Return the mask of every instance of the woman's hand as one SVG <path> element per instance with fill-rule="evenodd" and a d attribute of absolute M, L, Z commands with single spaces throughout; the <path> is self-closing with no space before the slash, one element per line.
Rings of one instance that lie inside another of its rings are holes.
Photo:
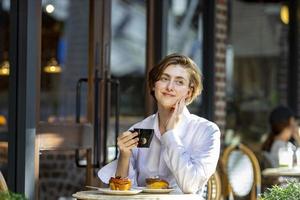
<path fill-rule="evenodd" d="M 170 117 L 167 121 L 166 123 L 165 130 L 167 131 L 175 128 L 178 123 L 179 123 L 181 115 L 185 106 L 185 99 L 187 98 L 183 97 L 179 100 L 178 100 Z"/>
<path fill-rule="evenodd" d="M 139 138 L 133 138 L 139 135 L 138 134 L 137 132 L 133 132 L 133 133 L 129 131 L 125 131 L 127 132 L 123 132 L 120 136 L 118 136 L 117 140 L 117 144 L 120 150 L 120 156 L 123 157 L 127 158 L 131 156 L 131 150 L 136 147 L 137 147 L 138 142 Z"/>
<path fill-rule="evenodd" d="M 128 176 L 128 174 L 130 158 L 132 152 L 131 150 L 137 146 L 139 138 L 133 138 L 139 135 L 137 134 L 139 133 L 135 132 L 133 133 L 129 131 L 125 131 L 127 132 L 123 132 L 117 139 L 117 144 L 120 150 L 120 155 L 118 161 L 118 163 L 115 176 L 126 177 Z"/>
<path fill-rule="evenodd" d="M 296 120 L 292 120 L 292 136 L 296 141 L 299 146 L 300 144 L 300 134 L 298 124 Z"/>

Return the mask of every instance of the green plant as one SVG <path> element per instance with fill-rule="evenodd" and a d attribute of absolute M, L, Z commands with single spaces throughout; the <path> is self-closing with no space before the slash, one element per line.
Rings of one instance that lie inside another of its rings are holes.
<path fill-rule="evenodd" d="M 260 200 L 299 200 L 300 198 L 300 183 L 298 182 L 288 182 L 288 183 L 282 186 L 275 185 L 271 188 L 269 188 L 261 195 Z"/>
<path fill-rule="evenodd" d="M 12 191 L 7 191 L 9 192 L 0 192 L 0 200 L 28 200 L 24 195 L 11 192 Z"/>

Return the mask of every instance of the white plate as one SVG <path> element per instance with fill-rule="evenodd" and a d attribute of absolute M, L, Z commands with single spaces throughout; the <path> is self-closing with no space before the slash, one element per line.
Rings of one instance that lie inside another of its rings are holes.
<path fill-rule="evenodd" d="M 101 192 L 97 190 L 91 190 L 89 191 L 83 191 L 77 192 L 74 194 L 72 196 L 78 199 L 87 199 L 87 198 L 92 200 L 95 199 L 96 199 L 100 196 L 98 195 L 102 195 L 102 192 Z"/>
<path fill-rule="evenodd" d="M 120 195 L 132 195 L 137 194 L 143 191 L 139 189 L 122 190 L 112 190 L 109 188 L 98 188 L 99 191 L 105 194 Z"/>
<path fill-rule="evenodd" d="M 165 189 L 150 189 L 146 187 L 139 187 L 135 189 L 139 189 L 146 193 L 150 193 L 163 194 L 169 193 L 175 190 L 176 189 L 171 188 Z"/>
<path fill-rule="evenodd" d="M 268 168 L 264 170 L 263 170 L 262 174 L 265 176 L 300 176 L 300 168 L 295 167 L 293 168 L 288 168 L 280 167 L 278 168 Z"/>

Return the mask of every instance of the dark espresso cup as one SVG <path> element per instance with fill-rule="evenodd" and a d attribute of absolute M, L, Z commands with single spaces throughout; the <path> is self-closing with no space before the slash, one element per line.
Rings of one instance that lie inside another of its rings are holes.
<path fill-rule="evenodd" d="M 139 139 L 137 147 L 140 148 L 149 148 L 151 142 L 153 137 L 154 131 L 153 129 L 144 129 L 136 128 L 133 130 L 130 131 L 133 132 L 137 132 L 138 134 L 138 136 L 137 136 Z"/>

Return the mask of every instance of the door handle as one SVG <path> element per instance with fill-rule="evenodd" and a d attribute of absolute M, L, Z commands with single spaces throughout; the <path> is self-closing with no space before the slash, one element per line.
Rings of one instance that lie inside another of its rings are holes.
<path fill-rule="evenodd" d="M 119 131 L 119 126 L 120 104 L 120 83 L 118 79 L 114 79 L 106 79 L 106 84 L 105 82 L 106 88 L 108 83 L 115 87 L 114 93 L 113 95 L 115 103 L 115 108 L 114 112 L 115 118 L 115 154 L 114 159 L 116 159 L 118 154 L 117 139 Z M 94 162 L 92 167 L 96 168 L 100 167 L 99 154 L 100 147 L 99 142 L 101 145 L 101 139 L 99 131 L 99 122 L 98 113 L 99 112 L 95 112 L 94 119 Z M 87 83 L 88 79 L 86 78 L 82 78 L 77 81 L 76 92 L 76 123 L 80 123 L 81 107 L 81 87 L 83 82 Z M 101 83 L 102 79 L 98 77 L 98 69 L 95 73 L 94 88 L 94 110 L 97 111 L 99 108 L 99 84 Z M 102 150 L 104 157 L 102 165 L 107 164 L 107 142 L 108 130 L 104 130 L 104 137 L 105 141 Z M 80 163 L 79 149 L 76 149 L 75 154 L 75 160 L 77 167 L 85 167 L 88 165 Z M 105 123 L 107 123 L 108 119 L 105 119 Z"/>
<path fill-rule="evenodd" d="M 83 82 L 87 83 L 86 82 L 89 80 L 86 78 L 81 78 L 77 81 L 76 88 L 76 103 L 75 101 L 76 109 L 75 107 L 76 112 L 75 119 L 76 123 L 80 123 L 81 107 L 81 87 Z"/>

